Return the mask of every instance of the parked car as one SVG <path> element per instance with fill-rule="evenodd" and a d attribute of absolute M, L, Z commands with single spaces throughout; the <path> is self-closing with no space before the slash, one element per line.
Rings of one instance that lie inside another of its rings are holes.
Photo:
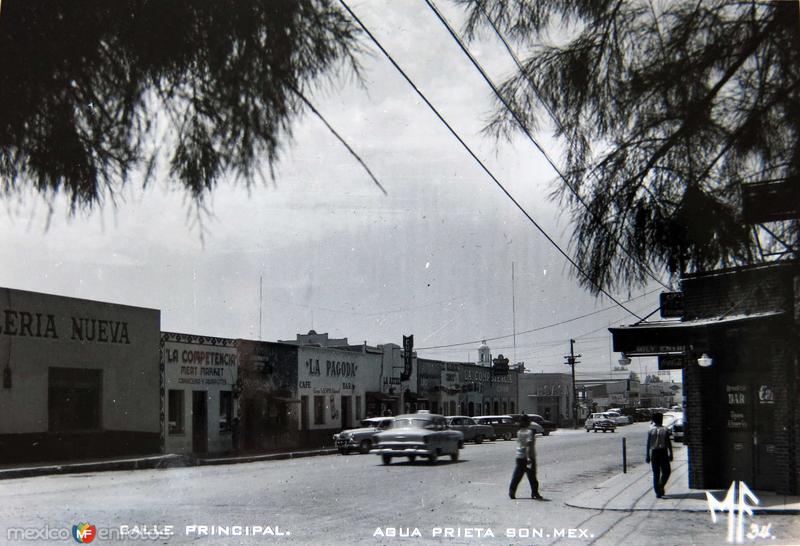
<path fill-rule="evenodd" d="M 375 434 L 389 428 L 394 419 L 393 417 L 375 417 L 365 419 L 361 421 L 361 428 L 347 429 L 333 435 L 336 446 L 341 454 L 347 454 L 353 450 L 357 450 L 361 453 L 367 453 L 373 448 L 373 438 Z"/>
<path fill-rule="evenodd" d="M 427 458 L 429 463 L 434 463 L 441 455 L 449 455 L 453 461 L 457 461 L 459 457 L 459 450 L 463 447 L 464 435 L 459 431 L 448 428 L 445 417 L 441 415 L 428 413 L 416 413 L 396 416 L 389 429 L 378 433 L 373 436 L 375 447 L 370 452 L 381 456 L 383 464 L 388 465 L 393 457 L 407 457 L 410 462 L 414 462 L 418 456 Z"/>
<path fill-rule="evenodd" d="M 473 441 L 477 444 L 481 443 L 485 440 L 495 440 L 497 436 L 494 428 L 490 425 L 477 423 L 473 418 L 465 416 L 451 416 L 446 418 L 449 428 L 460 431 L 464 436 L 464 441 Z"/>
<path fill-rule="evenodd" d="M 543 435 L 545 436 L 549 435 L 552 431 L 556 430 L 557 426 L 551 421 L 544 418 L 540 415 L 536 414 L 529 414 L 529 416 L 533 422 L 539 424 L 543 429 Z"/>
<path fill-rule="evenodd" d="M 511 440 L 515 438 L 520 427 L 518 419 L 519 415 L 489 415 L 485 416 L 478 416 L 474 418 L 478 423 L 491 425 L 494 429 L 498 438 L 503 438 L 503 440 Z M 530 427 L 534 432 L 534 434 L 544 434 L 544 429 L 538 423 L 531 423 Z"/>
<path fill-rule="evenodd" d="M 592 413 L 586 420 L 584 426 L 587 432 L 592 431 L 596 432 L 601 429 L 604 433 L 608 431 L 614 432 L 617 424 L 605 413 Z"/>

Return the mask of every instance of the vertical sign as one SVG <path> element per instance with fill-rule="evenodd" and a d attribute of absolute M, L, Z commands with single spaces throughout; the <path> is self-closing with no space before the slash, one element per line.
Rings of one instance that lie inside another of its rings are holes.
<path fill-rule="evenodd" d="M 413 335 L 405 336 L 404 334 L 403 339 L 404 363 L 404 368 L 401 377 L 402 382 L 410 379 L 412 374 L 412 363 L 413 341 Z"/>

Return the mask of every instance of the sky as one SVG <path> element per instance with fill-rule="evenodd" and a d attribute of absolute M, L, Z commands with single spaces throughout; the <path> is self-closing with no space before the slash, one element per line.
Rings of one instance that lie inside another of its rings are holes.
<path fill-rule="evenodd" d="M 316 117 L 308 112 L 294 121 L 292 138 L 284 143 L 273 180 L 248 188 L 231 179 L 221 183 L 207 203 L 209 212 L 198 227 L 189 199 L 163 170 L 146 188 L 135 177 L 115 199 L 90 213 L 71 214 L 64 200 L 56 200 L 52 208 L 31 192 L 6 201 L 0 211 L 0 286 L 161 309 L 161 330 L 233 338 L 287 340 L 312 329 L 361 344 L 402 343 L 402 335 L 414 334 L 418 357 L 476 362 L 479 341 L 486 338 L 494 356 L 500 353 L 536 372 L 569 372 L 563 358 L 573 338 L 582 362 L 576 368 L 579 379 L 628 375 L 612 369 L 621 355 L 612 352 L 608 327 L 637 321 L 605 297 L 596 298 L 580 286 L 570 266 L 480 168 L 376 48 L 366 43 L 371 53 L 361 58 L 364 80 L 336 79 L 317 88 L 310 100 L 365 161 L 387 192 L 386 196 Z M 491 91 L 423 0 L 351 2 L 353 10 L 514 197 L 561 247 L 569 250 L 570 215 L 549 198 L 557 174 L 524 136 L 501 142 L 480 133 L 493 107 Z M 501 44 L 487 34 L 469 47 L 496 83 L 512 73 L 514 63 Z M 648 315 L 658 307 L 659 285 L 614 294 L 639 315 Z M 545 123 L 535 136 L 554 160 L 562 156 Z M 440 0 L 436 5 L 458 29 L 464 17 L 458 7 Z M 656 373 L 654 359 L 635 359 L 629 369 L 640 374 Z"/>

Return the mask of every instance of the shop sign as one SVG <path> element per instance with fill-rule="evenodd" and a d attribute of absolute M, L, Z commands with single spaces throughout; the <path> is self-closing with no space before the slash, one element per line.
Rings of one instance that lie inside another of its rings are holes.
<path fill-rule="evenodd" d="M 177 367 L 179 372 L 178 383 L 185 384 L 226 385 L 235 378 L 237 363 L 237 355 L 232 352 L 228 353 L 216 351 L 210 351 L 198 348 L 181 350 L 168 347 L 165 351 L 165 359 L 167 364 Z"/>
<path fill-rule="evenodd" d="M 770 386 L 766 385 L 761 385 L 759 388 L 758 395 L 760 404 L 774 404 L 774 392 Z"/>
<path fill-rule="evenodd" d="M 726 393 L 729 407 L 734 406 L 729 411 L 727 423 L 728 430 L 744 430 L 748 428 L 748 424 L 745 417 L 744 409 L 737 406 L 747 406 L 747 385 L 726 385 Z"/>
<path fill-rule="evenodd" d="M 355 377 L 357 373 L 358 365 L 353 362 L 341 361 L 336 361 L 326 360 L 324 366 L 321 366 L 319 359 L 308 359 L 305 363 L 307 373 L 311 376 L 321 376 L 324 368 L 326 377 Z"/>
<path fill-rule="evenodd" d="M 662 292 L 660 295 L 660 314 L 662 318 L 682 318 L 684 313 L 684 292 Z"/>
<path fill-rule="evenodd" d="M 0 334 L 8 336 L 33 337 L 48 339 L 60 339 L 55 315 L 51 314 L 21 310 L 5 309 L 0 318 Z M 71 316 L 70 320 L 69 339 L 81 342 L 91 342 L 121 344 L 130 344 L 128 329 L 128 323 L 124 321 L 101 319 L 94 317 L 79 317 Z"/>
<path fill-rule="evenodd" d="M 685 355 L 658 355 L 658 370 L 680 370 L 686 368 L 687 359 Z"/>

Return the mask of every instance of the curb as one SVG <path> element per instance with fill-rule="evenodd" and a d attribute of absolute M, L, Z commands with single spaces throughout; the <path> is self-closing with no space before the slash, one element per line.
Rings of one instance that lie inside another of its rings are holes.
<path fill-rule="evenodd" d="M 339 452 L 334 448 L 328 448 L 319 450 L 266 454 L 237 457 L 224 457 L 207 459 L 175 454 L 129 459 L 60 464 L 31 467 L 0 469 L 0 480 L 55 475 L 97 472 L 148 469 L 161 469 L 182 467 L 219 465 L 302 458 L 315 456 L 335 454 Z"/>
<path fill-rule="evenodd" d="M 192 465 L 191 461 L 188 457 L 180 455 L 163 455 L 132 459 L 125 459 L 109 461 L 101 461 L 63 464 L 32 467 L 1 469 L 0 474 L 0 480 L 59 474 L 84 473 L 115 470 L 128 470 L 162 468 Z"/>

